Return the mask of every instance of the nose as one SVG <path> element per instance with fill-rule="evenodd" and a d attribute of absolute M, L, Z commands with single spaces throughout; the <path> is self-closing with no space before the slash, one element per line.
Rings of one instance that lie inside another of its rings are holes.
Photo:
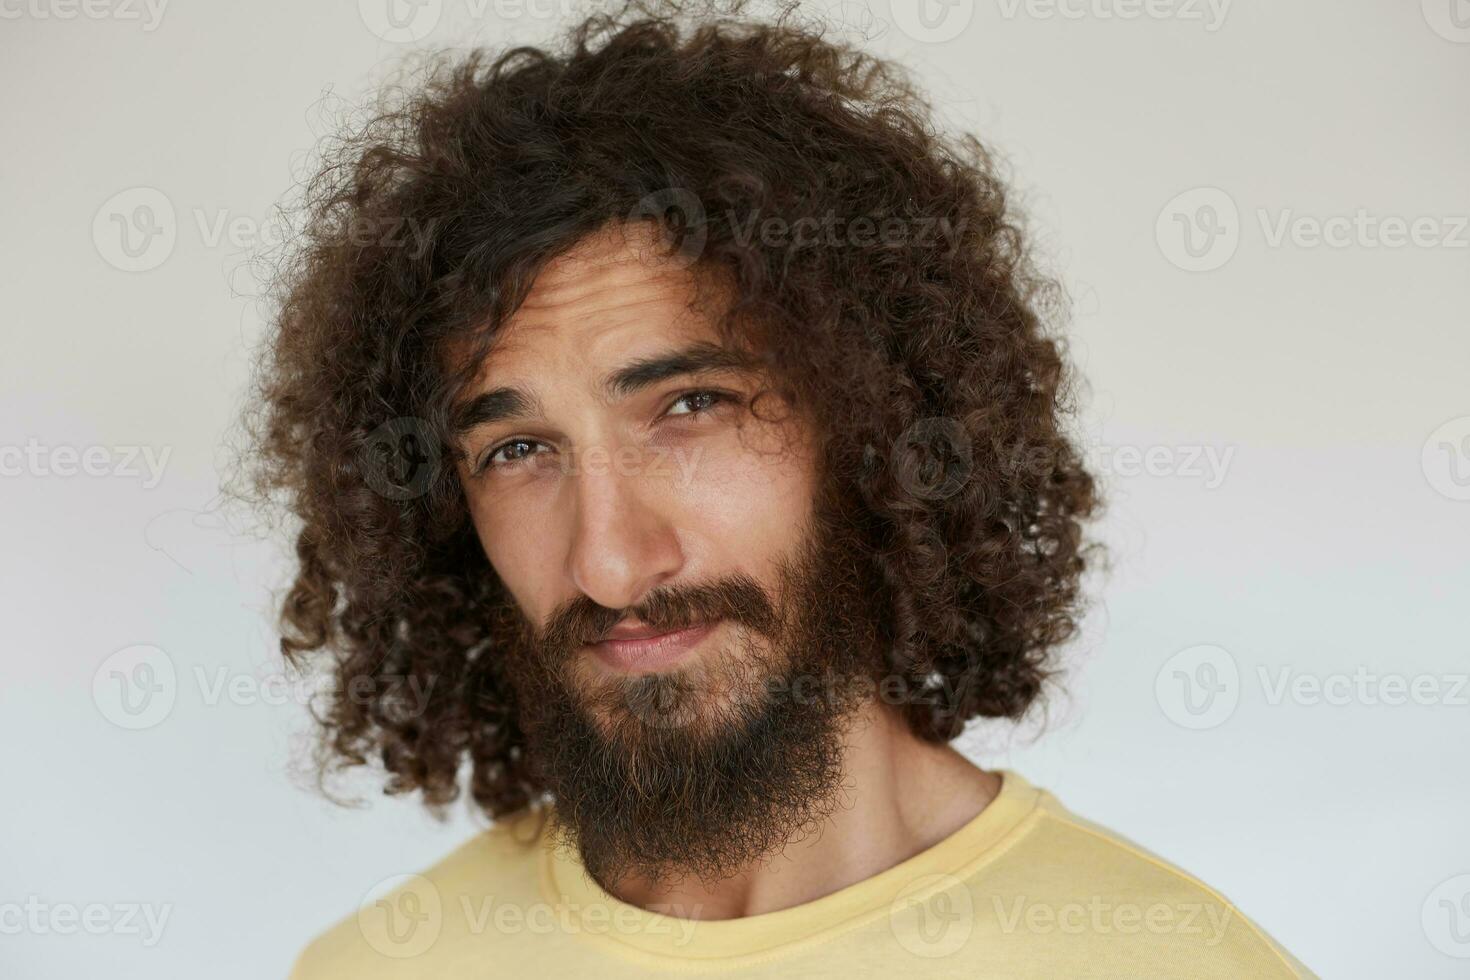
<path fill-rule="evenodd" d="M 619 610 L 638 604 L 650 590 L 677 575 L 685 560 L 674 525 L 652 481 L 638 473 L 621 473 L 616 466 L 597 467 L 589 464 L 572 478 L 573 533 L 567 560 L 568 574 L 576 588 L 599 605 Z"/>

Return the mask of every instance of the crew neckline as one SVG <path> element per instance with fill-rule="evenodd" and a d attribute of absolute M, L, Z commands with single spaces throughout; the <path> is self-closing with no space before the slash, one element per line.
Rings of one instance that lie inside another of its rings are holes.
<path fill-rule="evenodd" d="M 884 871 L 812 901 L 772 912 L 735 919 L 707 920 L 683 919 L 647 910 L 614 897 L 587 874 L 574 850 L 552 845 L 543 827 L 540 880 L 543 896 L 577 924 L 578 934 L 664 960 L 711 962 L 762 958 L 790 948 L 821 942 L 891 911 L 896 900 L 925 901 L 931 894 L 954 886 L 997 856 L 1005 839 L 1035 810 L 1043 793 L 1015 772 L 1000 769 L 1001 785 L 997 795 L 972 819 L 939 842 Z"/>

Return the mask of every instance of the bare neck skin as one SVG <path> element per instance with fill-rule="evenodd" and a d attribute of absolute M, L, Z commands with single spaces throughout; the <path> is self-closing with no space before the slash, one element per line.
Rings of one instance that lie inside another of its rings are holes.
<path fill-rule="evenodd" d="M 676 917 L 706 920 L 730 919 L 775 912 L 809 902 L 872 877 L 942 841 L 980 813 L 999 792 L 1001 777 L 978 768 L 951 747 L 923 742 L 907 731 L 901 718 L 874 701 L 856 715 L 846 737 L 842 799 L 819 832 L 792 842 L 781 852 L 732 877 L 705 888 L 694 876 L 672 884 L 654 885 L 631 876 L 611 888 L 613 896 L 636 907 L 670 909 Z"/>

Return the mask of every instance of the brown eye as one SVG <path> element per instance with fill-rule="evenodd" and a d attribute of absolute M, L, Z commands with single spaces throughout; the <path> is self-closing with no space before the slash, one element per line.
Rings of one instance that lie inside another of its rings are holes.
<path fill-rule="evenodd" d="M 680 395 L 673 403 L 665 415 L 693 415 L 705 411 L 723 402 L 732 400 L 726 393 L 710 390 L 699 390 Z M 687 410 L 679 411 L 680 406 L 689 406 Z"/>
<path fill-rule="evenodd" d="M 489 451 L 481 460 L 475 472 L 480 472 L 486 469 L 510 466 L 522 461 L 532 455 L 539 443 L 526 439 L 512 439 Z"/>

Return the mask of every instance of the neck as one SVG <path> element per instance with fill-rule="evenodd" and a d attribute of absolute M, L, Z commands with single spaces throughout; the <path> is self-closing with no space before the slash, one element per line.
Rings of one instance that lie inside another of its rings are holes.
<path fill-rule="evenodd" d="M 657 884 L 631 875 L 617 882 L 608 890 L 621 901 L 645 908 L 677 909 L 679 918 L 729 919 L 769 913 L 806 903 L 874 876 L 936 844 L 974 818 L 997 795 L 1001 779 L 976 767 L 950 746 L 924 742 L 910 733 L 901 718 L 876 701 L 855 714 L 845 736 L 842 796 L 818 832 L 791 842 L 782 851 L 708 887 L 691 875 L 680 881 Z"/>

